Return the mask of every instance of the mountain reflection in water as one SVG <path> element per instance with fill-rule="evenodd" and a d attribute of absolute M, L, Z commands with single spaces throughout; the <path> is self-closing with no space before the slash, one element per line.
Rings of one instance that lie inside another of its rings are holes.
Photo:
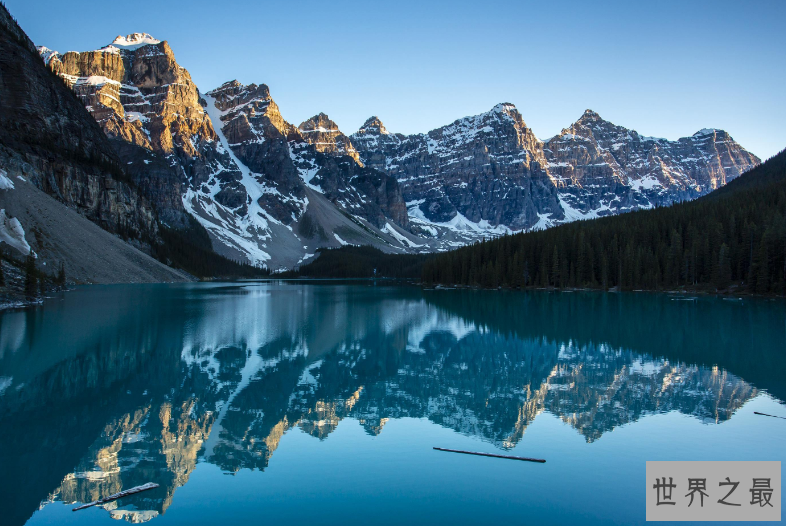
<path fill-rule="evenodd" d="M 344 418 L 356 419 L 370 436 L 383 433 L 386 421 L 404 417 L 423 418 L 459 433 L 478 437 L 503 450 L 515 447 L 537 415 L 546 410 L 577 430 L 589 443 L 650 413 L 677 411 L 713 425 L 722 423 L 761 389 L 783 399 L 784 327 L 784 304 L 754 300 L 741 303 L 709 298 L 681 302 L 664 295 L 439 291 L 363 285 L 205 284 L 181 286 L 129 286 L 84 288 L 47 303 L 43 308 L 0 315 L 0 463 L 8 473 L 24 474 L 0 479 L 0 503 L 10 524 L 23 524 L 44 501 L 87 502 L 152 480 L 162 487 L 103 506 L 112 517 L 141 523 L 164 513 L 199 462 L 209 462 L 232 474 L 242 469 L 265 470 L 286 431 L 295 427 L 321 440 L 327 439 Z"/>

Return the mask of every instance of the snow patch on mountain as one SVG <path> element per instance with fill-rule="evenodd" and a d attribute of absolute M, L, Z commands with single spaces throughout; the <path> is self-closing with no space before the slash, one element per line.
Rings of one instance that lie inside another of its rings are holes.
<path fill-rule="evenodd" d="M 50 49 L 44 46 L 37 46 L 37 50 L 44 61 L 44 63 L 48 65 L 50 61 L 54 58 L 61 56 L 57 51 Z"/>
<path fill-rule="evenodd" d="M 246 254 L 252 265 L 264 265 L 270 258 L 265 241 L 272 239 L 268 221 L 270 217 L 259 204 L 259 198 L 265 193 L 276 190 L 262 186 L 248 168 L 236 156 L 231 149 L 220 125 L 222 112 L 215 106 L 215 99 L 207 94 L 203 95 L 207 103 L 207 112 L 212 121 L 217 124 L 214 128 L 222 148 L 228 154 L 235 166 L 241 173 L 242 177 L 240 182 L 248 195 L 248 205 L 247 212 L 243 217 L 215 201 L 215 196 L 219 190 L 217 181 L 205 192 L 200 189 L 188 188 L 183 197 L 183 205 L 203 226 L 221 240 Z"/>
<path fill-rule="evenodd" d="M 8 176 L 6 171 L 0 168 L 0 190 L 10 190 L 14 189 L 14 184 L 12 180 Z"/>
<path fill-rule="evenodd" d="M 16 249 L 24 255 L 30 254 L 31 248 L 25 238 L 25 233 L 21 224 L 17 218 L 8 217 L 4 209 L 0 209 L 0 243 L 4 242 Z"/>
<path fill-rule="evenodd" d="M 437 228 L 444 229 L 468 236 L 472 239 L 486 237 L 492 237 L 515 233 L 516 231 L 512 230 L 504 225 L 491 225 L 486 219 L 479 222 L 473 222 L 460 213 L 458 213 L 450 220 L 446 222 L 438 222 L 427 219 L 420 207 L 422 200 L 407 202 L 409 217 L 411 221 L 419 225 L 435 229 Z"/>
<path fill-rule="evenodd" d="M 74 82 L 74 86 L 90 85 L 91 86 L 101 86 L 107 84 L 111 84 L 115 86 L 120 86 L 121 83 L 107 77 L 98 75 L 83 77 L 76 77 L 65 75 L 62 76 L 67 77 L 71 77 Z"/>
<path fill-rule="evenodd" d="M 396 228 L 389 223 L 386 223 L 381 230 L 383 232 L 391 236 L 399 242 L 402 246 L 410 248 L 419 248 L 425 245 L 417 244 L 415 243 L 397 231 Z"/>
<path fill-rule="evenodd" d="M 159 44 L 161 41 L 146 33 L 134 33 L 124 36 L 117 36 L 109 46 L 119 49 L 132 51 L 144 46 Z M 105 47 L 104 50 L 108 50 Z"/>

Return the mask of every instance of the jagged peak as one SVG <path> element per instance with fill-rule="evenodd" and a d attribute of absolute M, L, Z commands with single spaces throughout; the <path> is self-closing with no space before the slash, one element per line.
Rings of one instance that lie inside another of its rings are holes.
<path fill-rule="evenodd" d="M 714 128 L 703 128 L 692 135 L 695 137 L 699 136 L 716 135 L 722 135 L 727 133 L 723 130 Z"/>
<path fill-rule="evenodd" d="M 320 112 L 320 113 L 301 123 L 298 128 L 303 132 L 340 132 L 340 131 L 336 123 L 329 118 L 327 114 Z"/>
<path fill-rule="evenodd" d="M 225 82 L 218 87 L 206 92 L 206 94 L 213 97 L 217 97 L 222 94 L 231 93 L 235 94 L 246 93 L 252 93 L 256 95 L 256 98 L 270 98 L 270 94 L 268 86 L 265 84 L 257 85 L 253 83 L 248 85 L 246 85 L 235 79 L 230 81 Z"/>
<path fill-rule="evenodd" d="M 526 127 L 524 120 L 514 104 L 507 102 L 497 104 L 486 112 L 476 115 L 468 116 L 457 120 L 452 125 L 466 126 L 473 127 L 486 125 L 482 124 L 490 118 L 497 120 L 501 119 L 509 121 L 518 127 Z"/>
<path fill-rule="evenodd" d="M 378 134 L 387 135 L 390 134 L 380 119 L 376 116 L 372 116 L 365 121 L 358 131 L 359 134 Z"/>
<path fill-rule="evenodd" d="M 505 102 L 506 103 L 500 103 L 494 106 L 491 111 L 497 113 L 502 113 L 509 114 L 513 112 L 519 113 L 516 107 L 514 104 Z"/>
<path fill-rule="evenodd" d="M 147 33 L 136 33 L 137 32 L 124 36 L 118 35 L 110 45 L 113 47 L 126 50 L 135 50 L 143 46 L 161 44 L 161 41 L 156 39 Z"/>
<path fill-rule="evenodd" d="M 225 82 L 218 87 L 214 89 L 207 92 L 209 94 L 214 92 L 231 88 L 243 88 L 245 87 L 242 83 L 235 79 Z"/>
<path fill-rule="evenodd" d="M 586 109 L 578 120 L 573 123 L 570 127 L 564 129 L 556 136 L 552 139 L 563 137 L 571 138 L 577 133 L 581 136 L 586 135 L 580 131 L 583 127 L 597 129 L 599 128 L 625 130 L 632 134 L 636 134 L 635 130 L 630 130 L 616 125 L 604 119 L 595 111 L 591 109 Z"/>
<path fill-rule="evenodd" d="M 586 109 L 582 115 L 578 120 L 577 123 L 587 122 L 604 121 L 604 120 L 598 113 L 591 109 Z"/>
<path fill-rule="evenodd" d="M 524 122 L 523 117 L 514 104 L 508 102 L 504 102 L 495 105 L 492 109 L 479 115 L 466 118 L 469 119 L 484 119 L 490 116 L 497 116 L 497 118 L 501 118 L 512 121 L 517 126 L 521 126 L 526 127 L 526 123 Z"/>

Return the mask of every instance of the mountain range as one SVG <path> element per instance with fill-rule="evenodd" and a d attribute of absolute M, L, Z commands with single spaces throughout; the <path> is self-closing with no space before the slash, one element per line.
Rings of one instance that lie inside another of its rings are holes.
<path fill-rule="evenodd" d="M 202 241 L 202 246 L 232 260 L 275 270 L 297 267 L 313 258 L 319 248 L 369 244 L 391 254 L 444 251 L 485 238 L 693 199 L 725 184 L 761 162 L 722 130 L 706 129 L 676 141 L 647 137 L 611 123 L 589 110 L 555 137 L 540 141 L 513 104 L 502 103 L 482 114 L 461 119 L 426 133 L 406 135 L 389 132 L 378 117 L 370 117 L 357 132 L 347 135 L 323 112 L 296 126 L 286 121 L 268 86 L 230 81 L 210 91 L 200 91 L 167 43 L 145 33 L 133 33 L 96 50 L 60 53 L 40 45 L 36 49 L 41 64 L 57 77 L 48 78 L 31 63 L 5 64 L 23 78 L 34 70 L 41 93 L 28 93 L 31 98 L 68 87 L 87 111 L 79 113 L 71 104 L 41 108 L 35 119 L 59 119 L 64 123 L 52 132 L 52 145 L 67 141 L 85 162 L 111 167 L 103 178 L 71 168 L 42 150 L 35 164 L 18 158 L 20 149 L 6 133 L 2 168 L 12 176 L 27 177 L 33 185 L 109 231 L 131 239 L 140 250 L 155 256 L 160 229 Z M 3 8 L 5 33 L 26 53 L 33 45 Z M 28 238 L 33 224 L 21 225 Z"/>

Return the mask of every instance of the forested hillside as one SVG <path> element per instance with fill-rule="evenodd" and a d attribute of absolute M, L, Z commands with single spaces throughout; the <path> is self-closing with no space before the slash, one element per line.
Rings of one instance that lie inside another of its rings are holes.
<path fill-rule="evenodd" d="M 786 149 L 716 192 L 692 202 L 605 218 L 568 224 L 547 230 L 498 238 L 439 255 L 425 262 L 422 274 L 422 282 L 487 287 L 577 287 L 663 290 L 687 287 L 693 289 L 741 291 L 763 294 L 786 294 Z"/>
<path fill-rule="evenodd" d="M 295 271 L 280 274 L 281 277 L 343 278 L 359 278 L 382 277 L 406 279 L 420 279 L 424 262 L 433 255 L 414 255 L 410 254 L 396 255 L 386 254 L 380 250 L 369 246 L 350 246 L 333 249 L 321 249 L 317 259 Z"/>

